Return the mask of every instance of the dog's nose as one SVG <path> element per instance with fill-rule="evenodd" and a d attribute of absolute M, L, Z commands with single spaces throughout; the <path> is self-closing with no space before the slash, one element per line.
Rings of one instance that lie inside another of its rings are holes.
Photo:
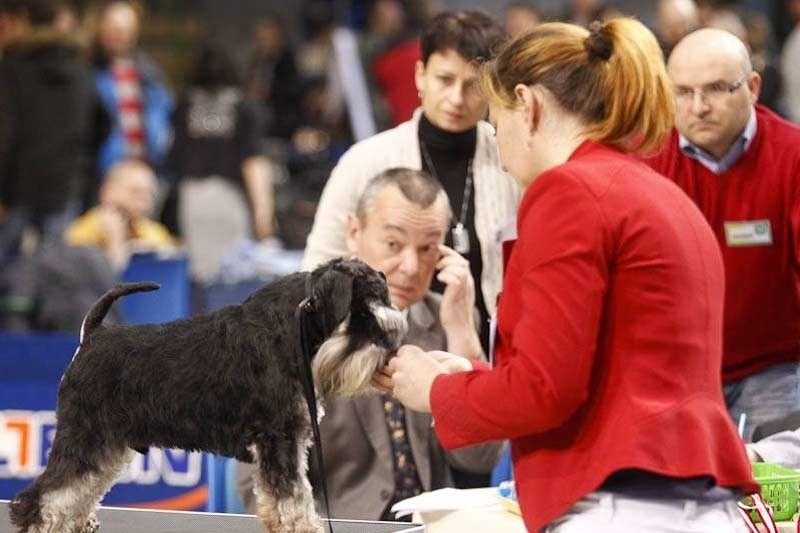
<path fill-rule="evenodd" d="M 383 360 L 382 365 L 387 365 L 391 359 L 397 355 L 397 348 L 392 348 L 394 349 L 387 350 Z"/>
<path fill-rule="evenodd" d="M 400 310 L 395 310 L 397 317 L 396 326 L 392 331 L 388 332 L 392 340 L 393 350 L 397 350 L 401 345 L 403 340 L 404 340 L 408 330 L 408 323 L 404 314 Z"/>
<path fill-rule="evenodd" d="M 408 326 L 406 318 L 402 313 L 398 311 L 398 318 L 392 322 L 391 327 L 384 329 L 388 342 L 389 348 L 393 353 L 401 346 L 407 334 Z"/>
<path fill-rule="evenodd" d="M 408 328 L 407 320 L 403 312 L 394 307 L 390 307 L 382 305 L 374 305 L 371 309 L 378 324 L 385 334 L 391 349 L 398 349 L 406 335 Z"/>

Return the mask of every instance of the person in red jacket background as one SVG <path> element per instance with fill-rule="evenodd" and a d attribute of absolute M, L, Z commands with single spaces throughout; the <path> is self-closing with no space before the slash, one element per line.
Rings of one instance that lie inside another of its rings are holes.
<path fill-rule="evenodd" d="M 715 237 L 698 209 L 678 187 L 626 153 L 653 149 L 672 128 L 674 101 L 660 51 L 653 35 L 634 19 L 617 19 L 585 29 L 570 24 L 542 23 L 509 44 L 483 72 L 502 163 L 525 191 L 517 219 L 518 239 L 507 246 L 505 276 L 499 304 L 495 367 L 453 372 L 446 353 L 430 353 L 405 345 L 375 379 L 377 385 L 393 392 L 408 408 L 432 412 L 439 441 L 449 448 L 510 437 L 518 498 L 527 530 L 560 533 L 580 531 L 605 532 L 712 531 L 716 533 L 740 531 L 735 502 L 743 494 L 757 491 L 743 447 L 724 406 L 721 377 L 724 268 Z"/>
<path fill-rule="evenodd" d="M 722 252 L 726 273 L 722 374 L 727 407 L 735 421 L 746 413 L 745 439 L 749 441 L 757 425 L 800 408 L 800 129 L 756 103 L 762 81 L 753 69 L 746 46 L 732 34 L 716 29 L 701 29 L 687 36 L 675 47 L 667 66 L 676 90 L 676 127 L 662 152 L 646 161 L 657 171 L 672 179 L 695 201 L 713 229 Z"/>

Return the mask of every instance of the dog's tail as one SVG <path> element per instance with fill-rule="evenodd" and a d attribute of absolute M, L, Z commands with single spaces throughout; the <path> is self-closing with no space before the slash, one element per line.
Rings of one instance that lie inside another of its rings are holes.
<path fill-rule="evenodd" d="M 138 282 L 134 283 L 127 283 L 116 285 L 102 296 L 97 301 L 90 309 L 85 317 L 81 327 L 80 338 L 80 343 L 93 332 L 102 322 L 105 316 L 114 302 L 120 297 L 131 293 L 152 291 L 160 288 L 160 284 L 153 282 Z"/>
<path fill-rule="evenodd" d="M 19 532 L 26 532 L 34 527 L 42 524 L 42 519 L 40 506 L 41 494 L 41 490 L 39 484 L 34 481 L 30 486 L 20 493 L 10 502 L 9 509 L 11 523 L 18 528 Z"/>

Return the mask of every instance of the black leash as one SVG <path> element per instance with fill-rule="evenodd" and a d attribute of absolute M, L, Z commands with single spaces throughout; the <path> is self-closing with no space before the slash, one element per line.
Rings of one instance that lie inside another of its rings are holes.
<path fill-rule="evenodd" d="M 313 301 L 306 297 L 297 307 L 295 313 L 295 320 L 300 338 L 302 369 L 301 373 L 305 398 L 309 412 L 319 470 L 319 475 L 322 487 L 324 506 L 328 520 L 327 524 L 329 532 L 333 533 L 326 475 L 322 450 L 322 444 L 317 415 L 317 404 L 311 364 L 311 360 L 314 355 L 309 344 L 307 318 L 313 307 Z"/>

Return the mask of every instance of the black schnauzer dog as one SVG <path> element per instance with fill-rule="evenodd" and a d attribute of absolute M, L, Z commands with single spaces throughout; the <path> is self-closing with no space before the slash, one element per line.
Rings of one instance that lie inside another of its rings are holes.
<path fill-rule="evenodd" d="M 159 288 L 155 283 L 120 284 L 101 297 L 84 318 L 80 344 L 61 381 L 58 392 L 57 429 L 46 470 L 11 502 L 12 523 L 22 532 L 89 533 L 99 528 L 94 509 L 136 452 L 144 453 L 151 446 L 206 451 L 259 464 L 255 481 L 258 515 L 268 532 L 322 532 L 307 476 L 307 455 L 313 429 L 303 390 L 303 367 L 297 343 L 305 343 L 313 357 L 311 361 L 314 388 L 321 395 L 354 395 L 369 391 L 371 378 L 398 346 L 407 328 L 404 316 L 391 305 L 384 277 L 359 261 L 337 259 L 310 272 L 292 274 L 255 292 L 244 302 L 212 313 L 160 325 L 106 326 L 100 324 L 115 299 L 126 294 Z M 295 312 L 300 305 L 305 314 L 305 339 L 299 338 Z"/>

